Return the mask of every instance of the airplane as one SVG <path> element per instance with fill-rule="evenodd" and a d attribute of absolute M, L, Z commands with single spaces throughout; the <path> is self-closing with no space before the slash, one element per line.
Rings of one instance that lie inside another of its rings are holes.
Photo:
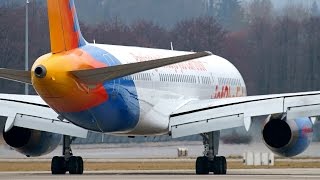
<path fill-rule="evenodd" d="M 81 33 L 75 7 L 74 0 L 47 0 L 51 51 L 36 60 L 30 71 L 0 68 L 0 77 L 6 79 L 32 85 L 36 91 L 38 95 L 24 95 L 0 94 L 0 115 L 7 117 L 3 135 L 6 143 L 17 151 L 29 157 L 35 157 L 50 153 L 63 141 L 62 156 L 53 157 L 51 163 L 51 174 L 83 174 L 83 157 L 73 155 L 71 145 L 74 138 L 86 138 L 88 131 L 112 134 L 122 136 L 140 136 L 169 135 L 173 138 L 199 134 L 203 137 L 204 153 L 196 159 L 195 168 L 196 174 L 227 174 L 227 168 L 226 157 L 218 156 L 220 130 L 243 127 L 249 130 L 252 117 L 268 115 L 262 129 L 263 141 L 270 150 L 279 155 L 287 157 L 291 157 L 302 153 L 310 144 L 313 131 L 313 118 L 320 115 L 320 91 L 296 93 L 248 96 L 244 80 L 238 69 L 227 60 L 208 52 L 188 52 L 113 45 L 91 44 L 84 39 Z"/>

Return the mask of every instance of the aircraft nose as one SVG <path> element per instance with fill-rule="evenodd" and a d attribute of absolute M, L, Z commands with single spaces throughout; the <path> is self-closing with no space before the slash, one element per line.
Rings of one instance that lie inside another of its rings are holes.
<path fill-rule="evenodd" d="M 35 68 L 34 73 L 37 78 L 42 78 L 46 77 L 47 72 L 46 68 L 42 65 L 39 65 Z"/>

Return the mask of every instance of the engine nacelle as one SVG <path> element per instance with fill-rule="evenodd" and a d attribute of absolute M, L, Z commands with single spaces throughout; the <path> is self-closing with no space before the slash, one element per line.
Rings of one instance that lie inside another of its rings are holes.
<path fill-rule="evenodd" d="M 17 151 L 29 157 L 34 157 L 39 156 L 50 153 L 51 152 L 58 146 L 61 141 L 62 137 L 62 135 L 53 133 L 23 128 L 14 126 L 15 127 L 11 128 L 8 132 L 3 132 L 3 136 L 6 143 Z"/>
<path fill-rule="evenodd" d="M 271 115 L 266 119 L 265 124 L 262 130 L 263 138 L 264 142 L 268 148 L 278 155 L 286 157 L 290 157 L 295 156 L 305 151 L 309 145 L 312 139 L 313 131 L 313 126 L 310 118 L 298 118 L 294 120 L 287 120 L 286 116 L 282 114 L 274 114 L 276 115 Z"/>

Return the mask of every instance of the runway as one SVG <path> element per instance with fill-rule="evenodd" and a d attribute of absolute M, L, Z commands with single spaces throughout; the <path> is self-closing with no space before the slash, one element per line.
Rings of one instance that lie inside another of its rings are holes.
<path fill-rule="evenodd" d="M 77 145 L 73 145 L 73 153 L 77 155 L 77 156 L 81 156 L 87 159 L 140 159 L 177 158 L 177 148 L 182 147 L 188 149 L 188 157 L 192 157 L 195 158 L 203 153 L 203 147 L 202 142 L 163 142 L 159 143 L 148 143 L 118 144 L 97 144 Z M 220 143 L 219 154 L 220 155 L 228 157 L 231 156 L 237 157 L 238 156 L 242 156 L 244 152 L 271 152 L 263 143 L 241 144 L 226 144 Z M 32 158 L 27 158 L 21 154 L 11 149 L 5 145 L 0 145 L 0 159 L 34 159 Z M 304 152 L 296 157 L 301 158 L 305 158 L 320 157 L 320 143 L 311 143 L 310 147 Z M 49 154 L 39 157 L 34 158 L 36 159 L 50 159 L 54 156 L 61 155 L 61 147 L 57 147 L 56 150 Z"/>
<path fill-rule="evenodd" d="M 313 179 L 320 179 L 320 169 L 239 169 L 235 170 L 229 170 L 227 175 L 195 175 L 194 171 L 186 170 L 178 170 L 172 171 L 168 170 L 138 171 L 92 171 L 86 172 L 82 175 L 58 175 L 53 176 L 48 172 L 4 172 L 0 173 L 0 179 L 22 179 L 26 180 L 30 179 L 34 180 L 41 179 L 75 179 L 79 180 L 94 179 L 120 179 L 128 179 L 137 180 L 150 179 L 154 180 L 171 179 L 175 180 L 198 179 L 202 180 L 211 179 L 218 179 L 216 180 L 225 179 L 234 179 L 238 180 L 257 179 L 267 180 L 272 179 Z"/>
<path fill-rule="evenodd" d="M 39 158 L 27 158 L 13 150 L 6 147 L 0 147 L 0 165 L 6 167 L 7 171 L 14 165 L 21 165 L 16 167 L 11 172 L 0 172 L 0 179 L 30 179 L 34 180 L 41 179 L 73 179 L 77 180 L 88 179 L 138 179 L 150 179 L 154 180 L 171 179 L 183 180 L 190 179 L 234 179 L 238 180 L 257 179 L 291 179 L 320 179 L 320 168 L 313 168 L 319 166 L 318 162 L 320 143 L 313 143 L 307 151 L 299 156 L 302 159 L 277 159 L 277 165 L 276 169 L 238 169 L 245 168 L 242 164 L 241 154 L 246 151 L 263 152 L 268 152 L 265 146 L 259 143 L 246 145 L 228 145 L 222 144 L 220 154 L 227 156 L 232 156 L 239 159 L 228 159 L 229 165 L 235 167 L 228 170 L 228 174 L 224 176 L 209 175 L 203 176 L 196 176 L 194 170 L 180 170 L 181 169 L 193 169 L 195 160 L 194 158 L 202 153 L 203 149 L 201 142 L 181 142 L 179 143 L 162 143 L 142 144 L 116 145 L 80 145 L 74 146 L 74 154 L 83 156 L 86 162 L 86 170 L 82 176 L 68 174 L 61 176 L 53 176 L 48 171 L 50 168 L 50 163 L 52 156 L 61 154 L 61 148 L 57 148 L 54 152 Z M 189 151 L 189 156 L 185 159 L 177 159 L 177 147 L 186 147 Z M 146 167 L 150 168 L 161 169 L 172 169 L 170 170 L 140 170 Z M 295 168 L 290 170 L 289 167 L 310 167 L 301 169 Z M 30 171 L 30 166 L 34 170 L 38 171 L 42 168 L 40 172 L 34 172 Z M 177 167 L 172 168 L 173 163 L 178 163 Z M 136 165 L 128 167 L 131 163 L 137 163 Z M 109 169 L 108 171 L 90 171 L 93 170 L 104 170 Z M 140 169 L 138 170 L 122 170 L 126 169 Z M 298 166 L 292 166 L 292 165 L 301 164 Z M 94 163 L 103 163 L 97 165 Z M 25 170 L 29 172 L 20 172 Z M 20 170 L 18 173 L 15 169 Z M 155 168 L 154 164 L 158 165 Z"/>

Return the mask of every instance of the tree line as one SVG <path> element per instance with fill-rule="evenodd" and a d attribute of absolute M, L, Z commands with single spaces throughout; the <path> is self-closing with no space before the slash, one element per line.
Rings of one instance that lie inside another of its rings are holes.
<path fill-rule="evenodd" d="M 272 3 L 268 0 L 252 0 L 245 8 L 240 18 L 242 25 L 232 30 L 221 23 L 221 18 L 213 16 L 203 16 L 190 18 L 177 22 L 173 27 L 165 27 L 153 22 L 142 19 L 129 24 L 125 23 L 119 18 L 115 17 L 94 25 L 89 25 L 81 22 L 81 27 L 84 37 L 91 43 L 94 39 L 97 43 L 127 45 L 147 47 L 169 49 L 172 41 L 175 50 L 194 51 L 210 51 L 231 61 L 243 75 L 250 95 L 257 94 L 276 93 L 318 90 L 320 86 L 318 82 L 320 75 L 318 68 L 320 64 L 320 17 L 314 12 L 318 12 L 317 6 L 313 6 L 312 13 L 300 6 L 292 5 L 285 7 L 281 13 L 275 13 Z M 25 9 L 21 7 L 11 7 L 0 7 L 0 59 L 1 67 L 20 69 L 24 69 L 24 41 Z M 46 7 L 31 3 L 29 7 L 29 51 L 30 67 L 40 55 L 50 52 L 49 34 Z M 0 80 L 0 93 L 23 93 L 23 85 L 5 80 Z"/>

